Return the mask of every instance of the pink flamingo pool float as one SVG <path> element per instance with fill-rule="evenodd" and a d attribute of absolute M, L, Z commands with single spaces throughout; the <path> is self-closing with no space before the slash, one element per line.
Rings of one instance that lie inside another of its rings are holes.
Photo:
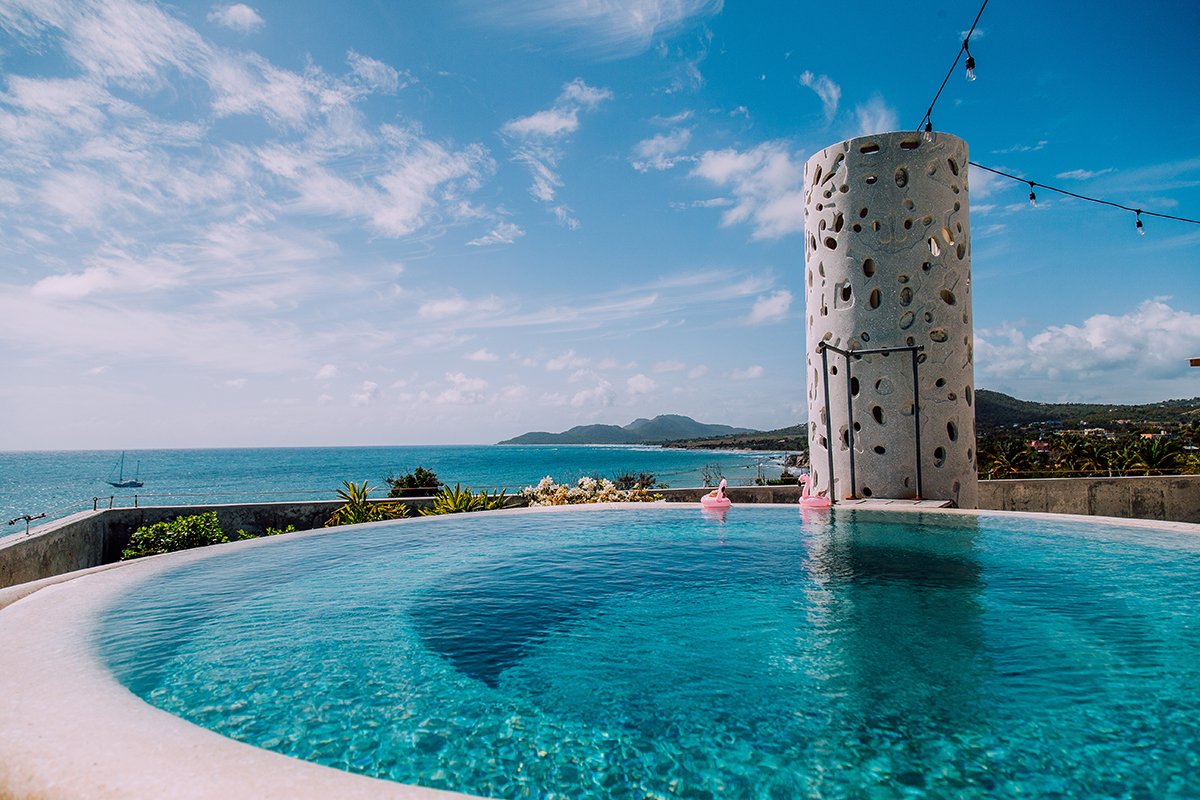
<path fill-rule="evenodd" d="M 731 507 L 731 502 L 729 498 L 725 496 L 724 492 L 726 488 L 726 480 L 722 479 L 717 489 L 701 497 L 700 502 L 703 508 L 714 509 L 727 509 Z"/>
<path fill-rule="evenodd" d="M 800 507 L 809 508 L 831 508 L 831 501 L 829 497 L 822 495 L 816 495 L 810 494 L 810 477 L 807 475 L 801 475 L 799 479 L 802 486 L 802 495 L 799 501 Z"/>

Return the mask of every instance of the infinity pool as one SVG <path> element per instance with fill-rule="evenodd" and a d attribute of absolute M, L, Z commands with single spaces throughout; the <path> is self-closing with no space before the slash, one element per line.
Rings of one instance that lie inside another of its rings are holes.
<path fill-rule="evenodd" d="M 526 798 L 744 798 L 941 796 L 1190 797 L 1200 795 L 1200 537 L 1078 520 L 1053 521 L 1018 516 L 852 512 L 803 516 L 797 508 L 737 507 L 722 520 L 690 507 L 667 507 L 447 516 L 349 529 L 221 554 L 158 575 L 106 611 L 98 634 L 101 651 L 122 683 L 154 706 L 243 742 L 356 773 L 478 795 Z"/>

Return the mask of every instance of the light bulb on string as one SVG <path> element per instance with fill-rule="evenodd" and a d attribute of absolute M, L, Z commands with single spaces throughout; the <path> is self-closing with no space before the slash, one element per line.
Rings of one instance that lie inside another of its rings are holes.
<path fill-rule="evenodd" d="M 1034 182 L 1029 182 L 1030 191 L 1029 194 L 1029 202 L 1031 207 L 1037 207 L 1037 200 L 1036 195 L 1034 189 L 1036 185 Z"/>
<path fill-rule="evenodd" d="M 1135 211 L 1136 219 L 1135 225 L 1138 234 L 1142 236 L 1146 235 L 1143 223 L 1140 217 L 1141 210 L 1139 209 Z"/>
<path fill-rule="evenodd" d="M 965 66 L 965 76 L 967 81 L 976 81 L 975 64 L 975 60 L 970 53 L 968 46 L 968 42 L 964 40 L 963 49 L 967 55 Z"/>
<path fill-rule="evenodd" d="M 923 140 L 927 143 L 931 143 L 933 140 L 933 128 L 931 120 L 926 122 L 922 135 Z"/>

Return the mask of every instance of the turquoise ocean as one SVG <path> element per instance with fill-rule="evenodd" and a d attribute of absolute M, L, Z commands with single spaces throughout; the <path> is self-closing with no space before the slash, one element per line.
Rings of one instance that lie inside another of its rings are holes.
<path fill-rule="evenodd" d="M 467 445 L 292 448 L 184 449 L 126 451 L 125 477 L 137 474 L 145 486 L 134 489 L 115 489 L 104 482 L 116 469 L 119 450 L 0 452 L 0 537 L 24 531 L 24 522 L 4 524 L 20 515 L 47 514 L 36 525 L 93 507 L 121 506 L 139 505 L 173 505 L 332 499 L 343 481 L 366 482 L 380 490 L 372 496 L 386 495 L 385 477 L 402 475 L 420 466 L 433 470 L 443 482 L 488 490 L 506 488 L 510 494 L 549 476 L 559 483 L 574 482 L 585 476 L 611 477 L 621 473 L 653 473 L 658 481 L 673 487 L 701 486 L 704 472 L 718 473 L 734 485 L 750 485 L 761 472 L 767 479 L 779 476 L 783 453 L 667 449 L 647 446 Z"/>

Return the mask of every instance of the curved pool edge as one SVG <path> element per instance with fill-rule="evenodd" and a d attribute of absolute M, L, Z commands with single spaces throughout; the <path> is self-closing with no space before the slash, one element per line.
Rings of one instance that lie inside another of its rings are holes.
<path fill-rule="evenodd" d="M 0 600 L 0 728 L 0 798 L 263 797 L 314 798 L 402 798 L 406 800 L 449 800 L 467 795 L 370 778 L 295 759 L 232 740 L 150 706 L 121 685 L 102 662 L 91 641 L 98 615 L 134 584 L 164 570 L 240 548 L 271 546 L 280 539 L 274 537 L 166 555 L 99 568 L 5 590 Z M 1200 525 L 1034 513 L 891 507 L 887 511 L 1048 519 L 1200 534 Z M 681 513 L 695 504 L 605 504 L 588 506 L 541 507 L 492 512 L 498 514 L 578 513 L 609 508 L 672 508 Z M 345 528 L 288 534 L 285 538 L 336 535 Z M 402 524 L 416 524 L 436 518 L 415 518 Z M 861 507 L 851 513 L 882 513 Z"/>

